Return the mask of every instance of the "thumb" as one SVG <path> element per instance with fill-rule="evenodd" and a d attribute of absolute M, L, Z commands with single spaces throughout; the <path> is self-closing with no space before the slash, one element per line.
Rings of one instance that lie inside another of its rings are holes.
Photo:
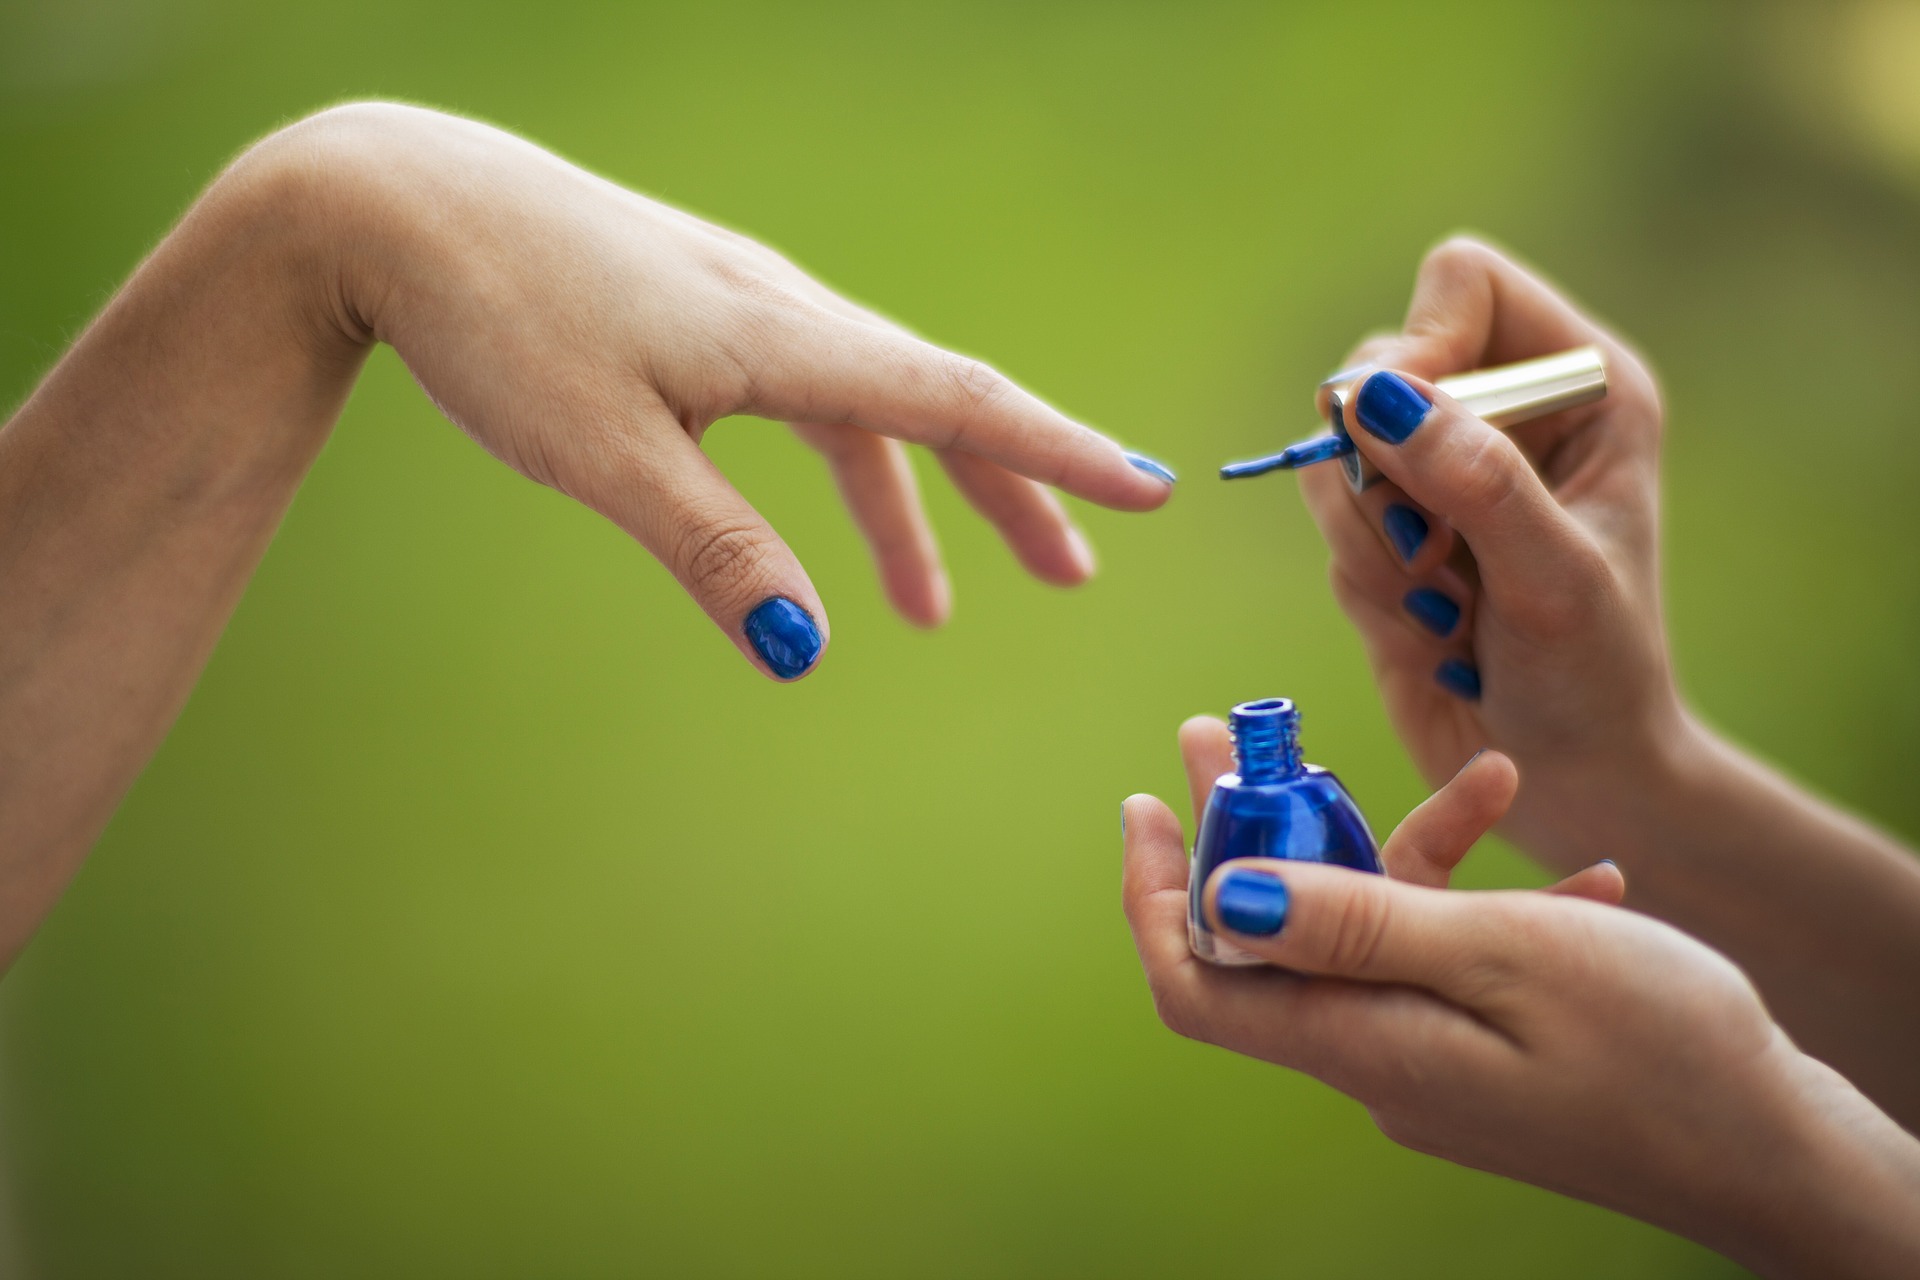
<path fill-rule="evenodd" d="M 566 458 L 555 485 L 620 526 L 656 557 L 750 661 L 777 680 L 792 682 L 814 668 L 829 641 L 824 609 L 806 573 L 784 540 L 731 484 L 671 415 L 661 408 L 659 422 L 645 424 L 646 429 L 602 433 L 594 438 L 589 457 L 576 451 Z"/>
<path fill-rule="evenodd" d="M 1423 987 L 1465 1001 L 1483 986 L 1487 967 L 1517 959 L 1521 935 L 1499 926 L 1502 914 L 1493 894 L 1456 894 L 1329 865 L 1244 858 L 1221 866 L 1207 885 L 1203 900 L 1210 923 L 1243 948 L 1283 968 L 1312 974 Z"/>

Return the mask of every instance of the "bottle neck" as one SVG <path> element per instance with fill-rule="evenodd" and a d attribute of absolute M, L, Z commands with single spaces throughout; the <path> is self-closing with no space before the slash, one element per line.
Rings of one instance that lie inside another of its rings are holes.
<path fill-rule="evenodd" d="M 1257 784 L 1277 782 L 1298 776 L 1304 771 L 1299 742 L 1299 716 L 1292 703 L 1284 699 L 1268 699 L 1234 708 L 1231 719 L 1239 777 L 1244 782 Z"/>

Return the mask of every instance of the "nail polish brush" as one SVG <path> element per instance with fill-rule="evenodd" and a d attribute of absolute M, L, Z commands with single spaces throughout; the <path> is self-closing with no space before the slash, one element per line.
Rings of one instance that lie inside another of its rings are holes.
<path fill-rule="evenodd" d="M 1433 384 L 1491 425 L 1501 429 L 1601 399 L 1608 393 L 1604 359 L 1598 346 L 1588 345 L 1543 357 L 1435 379 Z M 1334 433 L 1299 441 L 1268 457 L 1227 464 L 1220 469 L 1222 479 L 1239 479 L 1341 459 L 1350 483 L 1358 492 L 1379 479 L 1379 472 L 1355 448 L 1345 426 L 1346 406 L 1374 365 L 1336 373 L 1317 388 L 1326 395 L 1324 411 Z"/>

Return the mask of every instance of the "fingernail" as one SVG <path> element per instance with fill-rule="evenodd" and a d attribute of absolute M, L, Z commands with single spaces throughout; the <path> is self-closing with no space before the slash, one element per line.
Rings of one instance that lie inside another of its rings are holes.
<path fill-rule="evenodd" d="M 1126 830 L 1126 819 L 1125 804 L 1123 802 L 1120 808 L 1120 821 L 1123 838 Z"/>
<path fill-rule="evenodd" d="M 819 628 L 810 614 L 790 599 L 775 596 L 763 601 L 744 619 L 743 632 L 755 650 L 774 674 L 782 680 L 791 680 L 805 674 L 817 661 L 823 646 Z"/>
<path fill-rule="evenodd" d="M 1481 694 L 1481 678 L 1477 668 L 1470 663 L 1456 658 L 1448 658 L 1438 665 L 1434 673 L 1435 680 L 1449 692 L 1467 701 L 1479 701 Z"/>
<path fill-rule="evenodd" d="M 1395 445 L 1403 443 L 1424 421 L 1431 409 L 1431 402 L 1402 378 L 1388 370 L 1371 375 L 1360 387 L 1355 407 L 1355 415 L 1360 424 L 1376 437 Z"/>
<path fill-rule="evenodd" d="M 1177 477 L 1173 471 L 1164 464 L 1148 456 L 1132 451 L 1125 451 L 1123 455 L 1128 463 L 1138 470 L 1155 477 L 1170 485 L 1177 481 Z"/>
<path fill-rule="evenodd" d="M 1398 503 L 1387 506 L 1383 516 L 1383 523 L 1389 539 L 1403 560 L 1410 562 L 1418 553 L 1429 533 L 1429 524 L 1417 510 Z"/>
<path fill-rule="evenodd" d="M 1596 865 L 1605 865 L 1614 867 L 1618 870 L 1618 864 L 1612 858 L 1603 858 Z"/>
<path fill-rule="evenodd" d="M 1460 606 L 1440 591 L 1425 587 L 1416 587 L 1403 597 L 1403 606 L 1420 624 L 1436 636 L 1445 637 L 1451 634 L 1459 622 L 1461 613 Z"/>
<path fill-rule="evenodd" d="M 1272 936 L 1280 931 L 1285 922 L 1289 901 L 1288 889 L 1278 877 L 1262 872 L 1233 868 L 1224 872 L 1216 890 L 1216 911 L 1221 923 L 1235 932 L 1252 936 Z"/>

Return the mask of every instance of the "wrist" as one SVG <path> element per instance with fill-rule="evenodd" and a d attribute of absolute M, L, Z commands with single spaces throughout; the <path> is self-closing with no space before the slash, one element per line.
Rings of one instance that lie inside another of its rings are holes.
<path fill-rule="evenodd" d="M 1522 797 L 1501 832 L 1536 860 L 1565 872 L 1611 858 L 1633 873 L 1720 801 L 1731 750 L 1676 699 L 1641 717 L 1633 732 L 1617 736 L 1599 750 L 1562 753 L 1522 763 Z"/>
<path fill-rule="evenodd" d="M 297 339 L 318 359 L 356 364 L 378 337 L 378 322 L 389 300 L 399 265 L 421 253 L 419 203 L 432 201 L 417 179 L 420 124 L 433 113 L 381 104 L 356 104 L 324 110 L 266 137 L 236 160 L 209 193 L 234 207 L 237 218 L 272 229 L 262 250 L 272 256 L 280 289 L 274 300 Z"/>
<path fill-rule="evenodd" d="M 225 169 L 96 319 L 18 415 L 8 443 L 41 494 L 114 512 L 95 532 L 227 515 L 276 518 L 339 410 L 365 348 L 324 320 L 325 284 L 337 259 L 325 229 L 324 197 L 313 174 L 292 163 L 276 134 Z M 95 447 L 75 451 L 73 439 L 88 439 Z"/>
<path fill-rule="evenodd" d="M 304 214 L 288 236 L 287 251 L 299 259 L 296 275 L 303 283 L 297 309 L 323 344 L 359 352 L 378 340 L 404 350 L 432 337 L 427 328 L 461 312 L 473 298 L 505 304 L 499 280 L 487 278 L 488 264 L 513 261 L 526 226 L 492 217 L 503 136 L 483 125 L 419 108 L 376 102 L 331 107 L 265 139 L 242 163 L 259 159 L 262 185 L 276 202 L 297 206 Z"/>
<path fill-rule="evenodd" d="M 1786 1056 L 1771 1106 L 1773 1139 L 1768 1145 L 1770 1159 L 1754 1162 L 1744 1175 L 1746 1195 L 1731 1198 L 1703 1241 L 1769 1276 L 1910 1276 L 1920 1269 L 1920 1145 L 1833 1069 L 1793 1048 L 1782 1036 L 1778 1044 Z"/>

